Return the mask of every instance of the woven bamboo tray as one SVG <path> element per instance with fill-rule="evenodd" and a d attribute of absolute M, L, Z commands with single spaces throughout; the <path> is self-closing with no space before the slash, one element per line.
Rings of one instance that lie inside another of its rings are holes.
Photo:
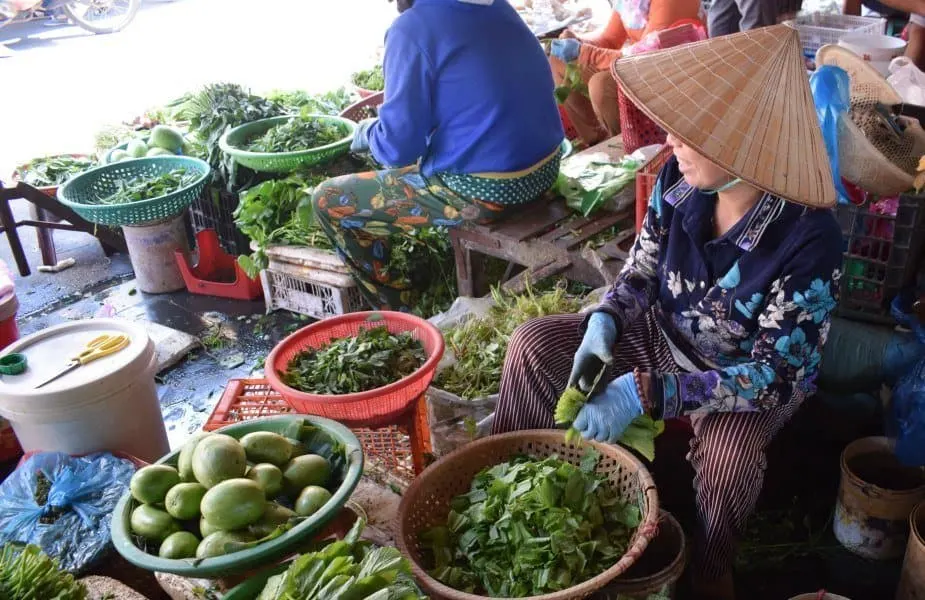
<path fill-rule="evenodd" d="M 586 441 L 582 447 L 565 443 L 564 430 L 531 430 L 498 435 L 473 442 L 455 451 L 428 467 L 412 484 L 403 496 L 399 510 L 397 544 L 402 553 L 411 560 L 414 574 L 425 590 L 435 596 L 449 600 L 485 600 L 486 597 L 465 593 L 446 586 L 429 575 L 418 539 L 419 533 L 431 527 L 446 523 L 450 502 L 455 496 L 467 492 L 474 477 L 481 470 L 520 455 L 542 458 L 555 454 L 561 459 L 579 466 L 589 444 L 602 454 L 597 471 L 605 475 L 622 501 L 638 503 L 643 519 L 630 542 L 628 551 L 614 566 L 594 578 L 572 587 L 555 593 L 531 597 L 530 600 L 575 600 L 588 597 L 628 569 L 641 555 L 657 531 L 659 516 L 658 498 L 655 483 L 650 473 L 630 452 L 618 446 Z"/>

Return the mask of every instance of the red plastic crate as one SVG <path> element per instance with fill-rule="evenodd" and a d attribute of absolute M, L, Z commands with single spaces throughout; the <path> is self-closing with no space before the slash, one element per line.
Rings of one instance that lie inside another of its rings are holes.
<path fill-rule="evenodd" d="M 263 290 L 259 278 L 250 279 L 233 256 L 224 252 L 221 247 L 217 233 L 212 229 L 204 229 L 196 234 L 197 245 L 199 252 L 198 264 L 191 264 L 183 251 L 175 251 L 175 257 L 189 293 L 243 300 L 255 300 L 262 296 Z"/>
<path fill-rule="evenodd" d="M 640 230 L 645 217 L 650 197 L 655 185 L 659 173 L 670 157 L 672 153 L 671 147 L 665 144 L 655 156 L 638 171 L 635 178 L 636 194 L 636 202 L 635 213 L 636 221 L 635 226 L 637 234 Z"/>
<path fill-rule="evenodd" d="M 376 428 L 351 427 L 363 447 L 366 460 L 384 473 L 393 475 L 407 484 L 425 468 L 431 450 L 429 427 L 427 421 L 425 400 L 421 399 L 395 423 Z M 207 431 L 213 431 L 230 424 L 266 417 L 296 412 L 281 396 L 272 389 L 266 379 L 232 379 L 203 428 Z"/>

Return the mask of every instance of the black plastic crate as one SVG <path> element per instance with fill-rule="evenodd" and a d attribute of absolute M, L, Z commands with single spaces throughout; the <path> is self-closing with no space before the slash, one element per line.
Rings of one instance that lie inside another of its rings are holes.
<path fill-rule="evenodd" d="M 923 196 L 904 195 L 899 198 L 895 216 L 882 209 L 875 199 L 866 201 L 862 206 L 838 205 L 835 210 L 844 238 L 844 258 L 837 314 L 846 318 L 877 323 L 894 323 L 890 313 L 890 302 L 907 286 L 914 285 L 925 239 L 925 211 L 922 204 L 925 200 Z"/>
<path fill-rule="evenodd" d="M 218 236 L 220 244 L 224 251 L 232 255 L 237 256 L 250 253 L 249 238 L 239 231 L 234 220 L 234 212 L 238 206 L 239 200 L 238 194 L 211 186 L 206 186 L 201 196 L 193 202 L 190 208 L 190 216 L 195 232 L 207 229 L 214 229 Z"/>

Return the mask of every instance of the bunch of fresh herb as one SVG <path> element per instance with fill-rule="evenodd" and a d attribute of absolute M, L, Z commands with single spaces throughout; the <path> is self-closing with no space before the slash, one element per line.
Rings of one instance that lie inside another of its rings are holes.
<path fill-rule="evenodd" d="M 563 104 L 573 92 L 588 96 L 588 86 L 583 80 L 580 68 L 577 63 L 572 62 L 566 65 L 565 71 L 562 84 L 554 89 L 554 93 L 556 100 L 559 104 Z"/>
<path fill-rule="evenodd" d="M 422 345 L 410 332 L 393 334 L 383 325 L 360 328 L 356 336 L 335 339 L 317 349 L 304 350 L 291 359 L 285 372 L 280 374 L 284 384 L 303 392 L 326 395 L 338 395 L 363 392 L 385 386 L 411 374 L 423 365 L 426 360 L 426 354 Z"/>
<path fill-rule="evenodd" d="M 327 177 L 304 170 L 282 179 L 266 181 L 241 193 L 238 206 L 234 214 L 235 221 L 240 230 L 253 241 L 256 248 L 252 254 L 239 256 L 238 262 L 251 278 L 255 276 L 268 264 L 266 253 L 268 247 L 275 244 L 312 247 L 330 250 L 331 246 L 329 239 L 315 223 L 311 195 L 314 188 Z"/>
<path fill-rule="evenodd" d="M 128 179 L 117 180 L 115 183 L 117 188 L 116 192 L 98 200 L 98 203 L 109 205 L 124 204 L 156 198 L 175 192 L 192 184 L 200 177 L 199 173 L 189 171 L 185 168 L 179 167 L 154 177 L 146 176 L 138 176 Z"/>
<path fill-rule="evenodd" d="M 362 89 L 372 91 L 383 91 L 385 86 L 384 74 L 382 65 L 378 65 L 370 69 L 357 72 L 353 74 L 351 79 L 354 85 Z"/>
<path fill-rule="evenodd" d="M 653 461 L 655 457 L 655 438 L 664 431 L 664 421 L 656 421 L 647 415 L 643 415 L 634 420 L 624 433 L 619 442 L 638 452 L 648 460 Z M 571 426 L 577 417 L 580 410 L 588 400 L 587 396 L 580 390 L 574 387 L 568 387 L 560 397 L 555 407 L 554 418 L 557 425 L 570 425 L 566 433 L 566 441 L 573 443 L 580 443 L 581 435 L 575 428 Z"/>
<path fill-rule="evenodd" d="M 176 110 L 177 119 L 190 122 L 190 131 L 204 144 L 208 161 L 212 167 L 216 183 L 226 182 L 230 185 L 234 184 L 233 165 L 225 161 L 218 144 L 221 137 L 228 130 L 243 124 L 265 118 L 284 115 L 286 111 L 282 105 L 252 94 L 239 85 L 227 83 L 206 85 L 202 90 L 184 97 L 168 106 Z"/>
<path fill-rule="evenodd" d="M 18 177 L 24 182 L 35 187 L 42 187 L 57 186 L 62 184 L 72 177 L 96 166 L 96 162 L 88 157 L 61 155 L 34 159 L 17 171 Z"/>
<path fill-rule="evenodd" d="M 352 104 L 353 99 L 346 89 L 342 87 L 341 88 L 320 94 L 313 95 L 301 90 L 286 91 L 282 90 L 274 90 L 267 94 L 267 99 L 283 106 L 290 112 L 298 112 L 305 108 L 311 113 L 317 114 L 338 115 L 346 108 Z"/>
<path fill-rule="evenodd" d="M 391 247 L 390 268 L 400 274 L 399 276 L 409 282 L 415 292 L 412 304 L 412 312 L 417 315 L 426 318 L 447 310 L 457 296 L 454 256 L 448 230 L 443 227 L 425 227 L 391 235 Z"/>
<path fill-rule="evenodd" d="M 409 563 L 396 548 L 380 547 L 359 539 L 365 522 L 359 518 L 344 540 L 332 542 L 317 551 L 296 557 L 285 572 L 270 578 L 256 600 L 340 600 L 349 599 L 386 600 L 426 600 L 413 580 Z"/>
<path fill-rule="evenodd" d="M 345 135 L 343 128 L 337 124 L 312 117 L 303 107 L 303 113 L 269 129 L 265 132 L 248 140 L 246 149 L 252 152 L 269 153 L 291 152 L 311 149 L 330 144 L 342 140 Z"/>
<path fill-rule="evenodd" d="M 530 288 L 522 295 L 505 294 L 496 289 L 492 290 L 494 305 L 484 318 L 471 319 L 458 326 L 446 331 L 444 335 L 448 349 L 452 352 L 456 362 L 444 369 L 437 375 L 434 386 L 463 398 L 473 399 L 498 393 L 503 364 L 510 338 L 516 328 L 530 319 L 554 314 L 575 313 L 581 308 L 580 298 L 568 295 L 564 289 L 557 287 L 549 292 L 537 293 Z"/>
<path fill-rule="evenodd" d="M 10 543 L 4 546 L 0 552 L 0 598 L 7 600 L 83 600 L 88 597 L 87 589 L 70 574 L 61 570 L 57 562 L 43 553 L 40 548 L 34 545 L 23 546 Z"/>
<path fill-rule="evenodd" d="M 522 457 L 482 470 L 472 481 L 469 492 L 453 499 L 446 526 L 439 526 L 421 533 L 420 542 L 430 553 L 433 567 L 429 574 L 454 589 L 494 597 L 514 598 L 546 594 L 569 588 L 595 577 L 612 566 L 624 555 L 641 517 L 639 506 L 622 502 L 607 479 L 595 470 L 601 456 L 591 449 L 577 466 L 553 456 L 540 460 Z"/>

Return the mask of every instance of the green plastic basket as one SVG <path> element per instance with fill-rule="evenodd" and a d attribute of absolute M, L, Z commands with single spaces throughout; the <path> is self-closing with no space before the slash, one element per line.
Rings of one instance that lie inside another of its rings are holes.
<path fill-rule="evenodd" d="M 69 207 L 86 220 L 97 224 L 113 226 L 141 225 L 170 218 L 179 214 L 198 198 L 212 171 L 207 163 L 197 158 L 177 156 L 158 156 L 124 161 L 98 167 L 87 171 L 71 179 L 58 189 L 57 195 L 60 202 Z M 159 197 L 133 203 L 114 205 L 94 204 L 117 191 L 117 182 L 139 176 L 155 177 L 181 167 L 197 173 L 199 177 L 192 184 L 175 192 Z"/>
<path fill-rule="evenodd" d="M 318 114 L 307 117 L 339 125 L 345 133 L 345 137 L 336 142 L 312 149 L 280 153 L 263 153 L 247 151 L 242 149 L 250 140 L 275 126 L 297 117 L 292 115 L 263 119 L 245 124 L 230 130 L 223 135 L 219 142 L 220 149 L 230 156 L 239 164 L 258 172 L 279 173 L 289 173 L 302 166 L 313 166 L 327 162 L 348 152 L 356 129 L 356 123 L 342 117 Z"/>
<path fill-rule="evenodd" d="M 341 511 L 353 492 L 363 472 L 363 453 L 359 441 L 349 429 L 337 422 L 319 417 L 303 415 L 272 417 L 241 422 L 215 431 L 239 439 L 249 433 L 257 431 L 270 431 L 289 437 L 300 437 L 295 433 L 303 424 L 315 427 L 318 431 L 308 449 L 324 455 L 323 446 L 342 445 L 344 461 L 341 467 L 335 464 L 334 481 L 339 483 L 330 500 L 315 513 L 279 537 L 249 549 L 217 557 L 204 559 L 166 559 L 145 552 L 134 543 L 130 528 L 130 516 L 137 504 L 128 492 L 120 500 L 113 514 L 111 529 L 112 541 L 117 551 L 130 563 L 145 570 L 170 573 L 193 578 L 211 578 L 248 572 L 282 559 L 296 552 Z M 179 448 L 156 462 L 177 466 L 180 453 Z"/>

